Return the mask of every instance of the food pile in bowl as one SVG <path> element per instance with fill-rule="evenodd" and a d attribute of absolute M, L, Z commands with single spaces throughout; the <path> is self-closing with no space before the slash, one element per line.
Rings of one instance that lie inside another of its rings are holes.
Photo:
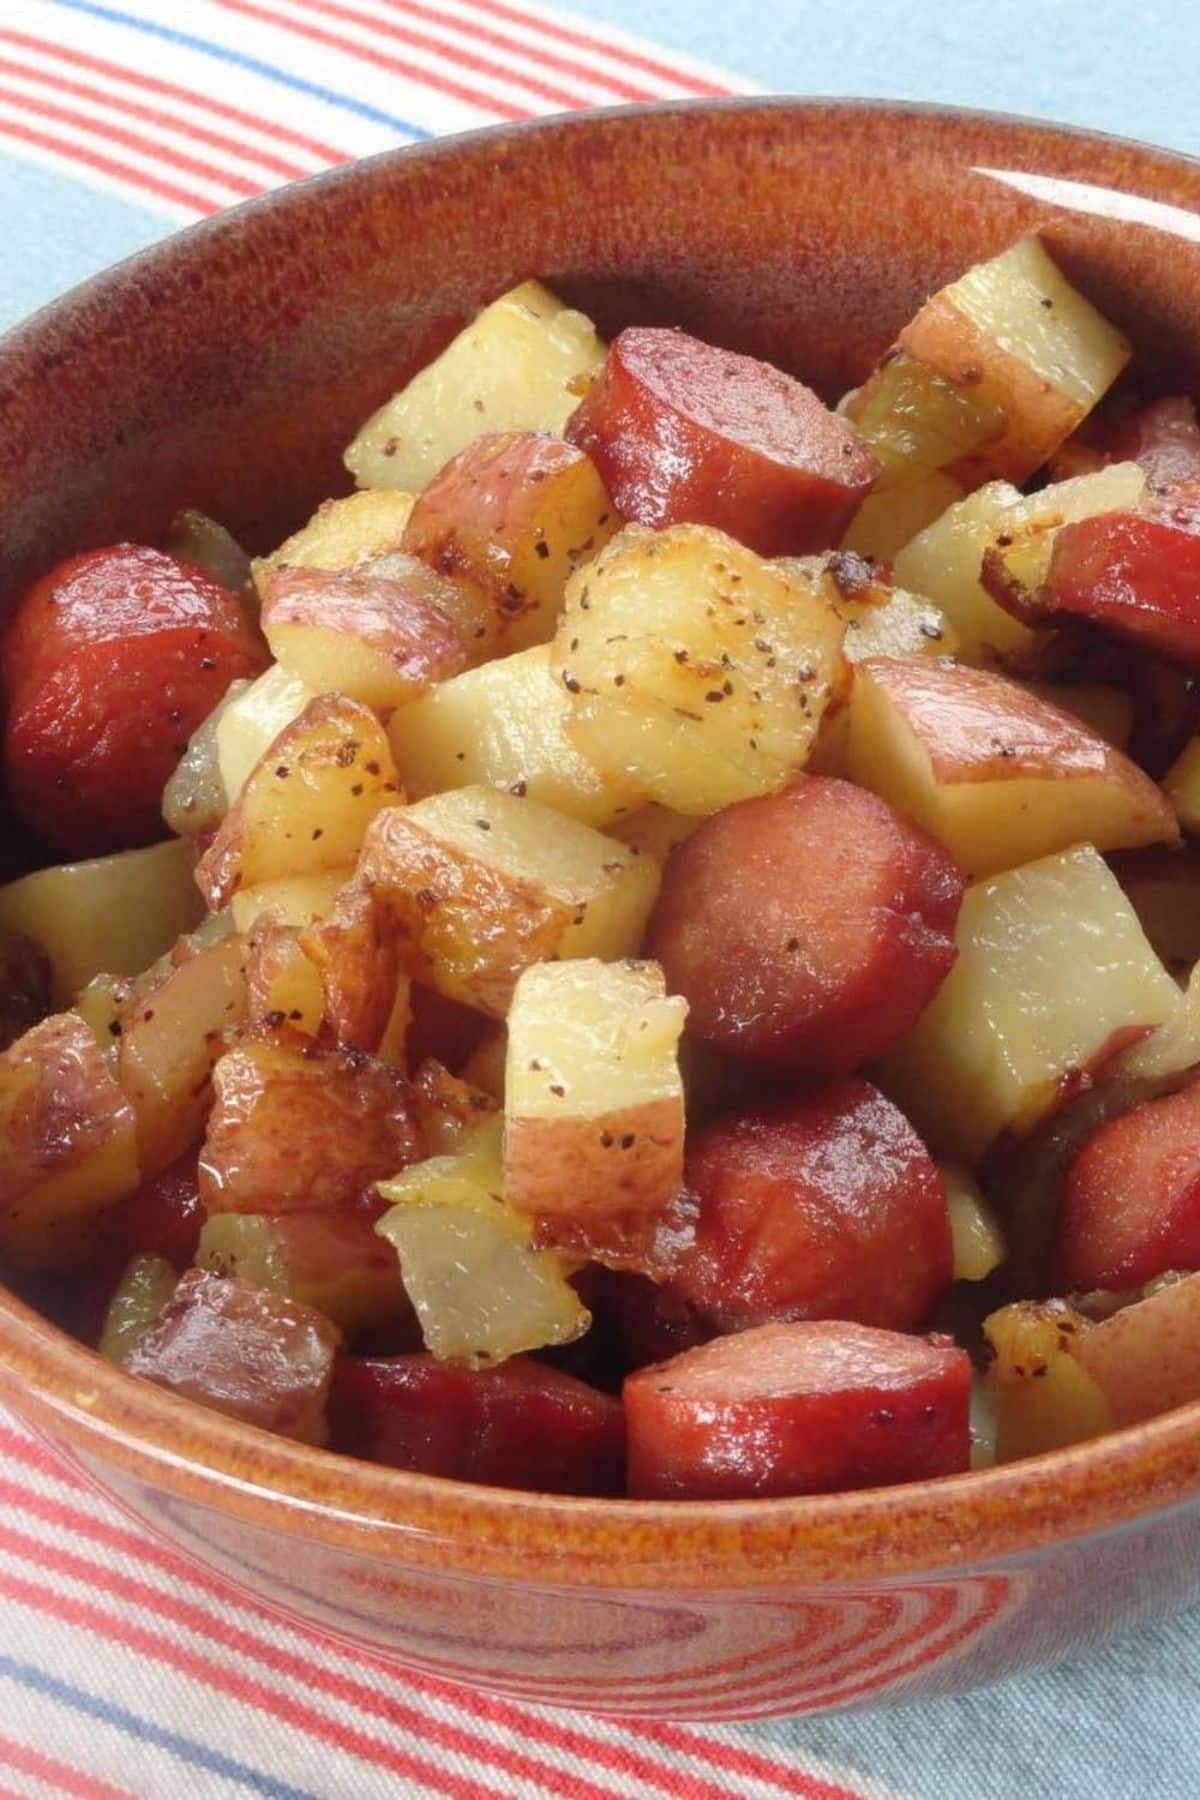
<path fill-rule="evenodd" d="M 2 650 L 10 805 L 58 862 L 0 888 L 0 1259 L 12 1284 L 130 1373 L 266 1429 L 411 1471 L 542 1491 L 706 1500 L 825 1492 L 932 1477 L 1072 1443 L 1200 1395 L 1200 863 L 1181 833 L 1200 829 L 1200 431 L 1190 400 L 1139 395 L 1127 344 L 1029 237 L 928 300 L 862 385 L 832 408 L 787 373 L 671 329 L 627 328 L 606 347 L 587 318 L 532 281 L 495 300 L 365 425 L 345 454 L 357 487 L 254 562 L 214 520 L 183 513 L 162 544 L 89 548 L 49 571 L 19 603 Z"/>

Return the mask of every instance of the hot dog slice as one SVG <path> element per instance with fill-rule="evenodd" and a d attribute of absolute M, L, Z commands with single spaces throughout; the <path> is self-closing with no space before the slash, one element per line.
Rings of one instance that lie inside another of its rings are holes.
<path fill-rule="evenodd" d="M 917 1338 L 836 1321 L 768 1325 L 704 1345 L 628 1377 L 623 1390 L 629 1442 L 629 1492 L 638 1498 L 723 1499 L 784 1496 L 883 1485 L 962 1471 L 969 1462 L 970 1359 L 946 1337 Z"/>
<path fill-rule="evenodd" d="M 882 1053 L 910 1029 L 955 961 L 954 930 L 964 884 L 955 864 L 931 838 L 866 791 L 841 780 L 808 776 L 780 793 L 734 805 L 715 815 L 671 855 L 650 929 L 649 952 L 665 969 L 668 991 L 687 998 L 691 1033 L 723 1051 L 793 1072 L 833 1078 Z"/>
<path fill-rule="evenodd" d="M 672 1290 L 714 1327 L 726 1331 L 783 1319 L 845 1319 L 879 1327 L 906 1329 L 920 1325 L 951 1276 L 952 1246 L 946 1196 L 940 1175 L 917 1134 L 899 1109 L 865 1081 L 847 1081 L 802 1099 L 729 1114 L 698 1132 L 687 1150 L 686 1185 L 700 1202 L 694 1244 L 672 1280 Z"/>
<path fill-rule="evenodd" d="M 781 371 L 754 358 L 719 349 L 674 329 L 632 328 L 615 338 L 598 378 L 567 426 L 568 439 L 589 455 L 618 511 L 627 520 L 659 527 L 691 522 L 720 528 L 763 556 L 807 553 L 835 544 L 878 474 L 880 466 L 849 423 L 827 409 L 813 392 Z"/>
<path fill-rule="evenodd" d="M 380 1358 L 342 1357 L 336 1373 L 330 1407 L 334 1447 L 393 1467 L 498 1486 L 581 1494 L 619 1493 L 624 1479 L 624 1422 L 619 1401 L 560 1370 L 518 1356 L 491 1370 L 473 1370 L 417 1354 Z"/>

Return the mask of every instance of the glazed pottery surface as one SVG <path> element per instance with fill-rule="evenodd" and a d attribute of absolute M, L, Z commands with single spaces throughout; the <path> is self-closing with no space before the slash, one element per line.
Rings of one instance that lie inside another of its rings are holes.
<path fill-rule="evenodd" d="M 857 380 L 930 290 L 1033 227 L 1092 299 L 1133 337 L 1147 385 L 1200 391 L 1200 164 L 1125 143 L 1015 121 L 868 103 L 737 102 L 576 116 L 421 147 L 339 170 L 201 226 L 109 273 L 39 315 L 0 346 L 0 587 L 7 605 L 31 574 L 73 548 L 159 533 L 178 505 L 200 505 L 260 550 L 279 540 L 321 497 L 347 488 L 339 451 L 362 420 L 489 298 L 534 274 L 592 312 L 603 331 L 631 322 L 670 322 L 780 363 L 832 397 Z M 0 1395 L 160 1534 L 280 1607 L 411 1665 L 508 1693 L 578 1709 L 704 1718 L 812 1710 L 944 1691 L 1061 1654 L 1189 1597 L 1200 1550 L 1200 1406 L 1056 1455 L 995 1471 L 869 1494 L 710 1506 L 562 1500 L 444 1483 L 362 1465 L 271 1438 L 124 1377 L 0 1291 Z"/>

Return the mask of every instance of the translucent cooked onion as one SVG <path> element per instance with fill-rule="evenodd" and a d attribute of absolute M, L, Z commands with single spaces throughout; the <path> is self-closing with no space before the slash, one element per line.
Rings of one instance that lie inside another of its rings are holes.
<path fill-rule="evenodd" d="M 232 683 L 222 700 L 194 732 L 183 756 L 164 788 L 162 810 L 164 820 L 170 830 L 180 837 L 194 837 L 215 829 L 225 815 L 228 803 L 218 757 L 217 732 L 220 721 L 227 707 L 251 685 L 247 680 L 239 680 Z"/>

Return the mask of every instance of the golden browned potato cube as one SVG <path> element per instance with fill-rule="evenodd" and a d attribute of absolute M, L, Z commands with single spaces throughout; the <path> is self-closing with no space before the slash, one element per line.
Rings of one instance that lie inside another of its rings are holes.
<path fill-rule="evenodd" d="M 551 667 L 549 647 L 540 645 L 487 663 L 438 686 L 428 695 L 396 710 L 387 727 L 399 776 L 407 792 L 415 799 L 456 787 L 479 784 L 505 789 L 600 829 L 638 806 L 641 792 L 627 777 L 604 770 L 578 747 L 566 729 L 571 711 L 570 697 Z"/>
<path fill-rule="evenodd" d="M 1162 791 L 1141 769 L 1081 722 L 1001 675 L 937 660 L 878 658 L 857 666 L 850 707 L 849 776 L 913 818 L 939 840 L 964 871 L 975 876 L 993 874 L 1084 841 L 1103 851 L 1178 841 L 1178 826 Z"/>
<path fill-rule="evenodd" d="M 1134 719 L 1134 703 L 1130 695 L 1122 689 L 1094 683 L 1069 684 L 1029 682 L 1021 683 L 1031 694 L 1080 720 L 1094 732 L 1120 752 L 1127 751 L 1132 734 Z"/>
<path fill-rule="evenodd" d="M 440 468 L 482 432 L 533 430 L 560 433 L 604 358 L 604 346 L 586 316 L 568 308 L 540 283 L 529 281 L 509 291 L 479 313 L 440 354 L 367 421 L 345 453 L 345 461 L 360 488 L 397 488 L 420 492 Z"/>
<path fill-rule="evenodd" d="M 974 445 L 954 459 L 949 471 L 969 485 L 997 476 L 1020 484 L 1036 471 L 1084 419 L 1122 371 L 1131 353 L 1127 340 L 1070 285 L 1037 236 L 1029 236 L 988 261 L 976 265 L 930 299 L 899 335 L 898 346 L 905 355 L 967 398 L 975 414 L 999 414 L 999 428 L 982 444 Z"/>
<path fill-rule="evenodd" d="M 233 932 L 201 948 L 183 939 L 173 958 L 134 988 L 118 1015 L 117 1078 L 136 1115 L 139 1153 L 143 1177 L 154 1175 L 194 1145 L 200 1136 L 211 1100 L 210 1074 L 231 1033 L 246 1018 L 245 941 Z"/>
<path fill-rule="evenodd" d="M 251 564 L 255 583 L 261 596 L 271 573 L 284 568 L 303 567 L 325 570 L 342 570 L 399 549 L 414 499 L 409 493 L 387 487 L 324 500 L 310 520 L 267 557 L 257 559 Z"/>
<path fill-rule="evenodd" d="M 283 877 L 239 890 L 231 898 L 229 910 L 236 930 L 247 934 L 263 918 L 284 926 L 303 926 L 331 915 L 339 892 L 353 879 L 353 866 L 318 873 Z"/>
<path fill-rule="evenodd" d="M 0 1055 L 0 1254 L 18 1267 L 35 1270 L 68 1267 L 85 1259 L 88 1246 L 87 1228 L 101 1212 L 136 1189 L 139 1175 L 134 1114 L 90 1028 L 72 1012 L 45 1019 Z"/>
<path fill-rule="evenodd" d="M 659 865 L 610 838 L 531 801 L 483 786 L 440 794 L 404 808 L 390 808 L 374 822 L 363 848 L 359 871 L 368 886 L 394 909 L 406 940 L 411 974 L 449 997 L 500 1019 L 506 1015 L 517 976 L 532 963 L 558 958 L 597 956 L 609 960 L 636 952 L 659 887 Z"/>
<path fill-rule="evenodd" d="M 619 522 L 593 463 L 583 451 L 561 439 L 528 431 L 479 437 L 439 472 L 416 502 L 404 536 L 404 548 L 444 577 L 471 587 L 486 605 L 491 635 L 496 647 L 517 650 L 548 641 L 554 632 L 568 579 L 579 566 L 590 561 L 614 534 Z"/>
<path fill-rule="evenodd" d="M 531 1223 L 504 1203 L 499 1118 L 480 1127 L 456 1154 L 436 1157 L 404 1170 L 396 1179 L 378 1184 L 381 1196 L 393 1204 L 376 1226 L 398 1254 L 404 1286 L 418 1316 L 426 1348 L 437 1358 L 482 1366 L 537 1348 L 571 1341 L 587 1330 L 591 1319 L 569 1279 L 570 1266 L 556 1252 L 533 1247 Z"/>
<path fill-rule="evenodd" d="M 901 550 L 894 559 L 894 577 L 899 584 L 933 601 L 947 616 L 960 636 L 959 655 L 972 662 L 996 660 L 1030 648 L 1038 642 L 1038 634 L 1003 609 L 982 584 L 981 575 L 986 558 L 991 568 L 1004 567 L 1012 584 L 1032 590 L 1044 579 L 1057 530 L 1061 525 L 1137 504 L 1144 492 L 1145 476 L 1136 465 L 1127 463 L 1051 485 L 1027 497 L 1004 481 L 989 484 L 948 509 Z"/>
<path fill-rule="evenodd" d="M 460 604 L 451 584 L 413 556 L 389 557 L 386 575 L 373 568 L 340 572 L 300 568 L 274 571 L 263 582 L 262 628 L 277 662 L 315 693 L 340 693 L 382 712 L 410 701 L 467 667 L 475 651 L 455 618 Z"/>
<path fill-rule="evenodd" d="M 505 1091 L 504 1169 L 506 1199 L 517 1211 L 539 1216 L 556 1244 L 600 1256 L 597 1217 L 652 1222 L 676 1203 L 683 1174 L 684 1097 L 677 1050 L 688 1007 L 681 998 L 667 997 L 662 969 L 653 962 L 579 960 L 530 966 L 519 978 L 509 1014 Z"/>
<path fill-rule="evenodd" d="M 775 790 L 804 765 L 827 702 L 843 681 L 842 643 L 846 630 L 813 581 L 793 579 L 715 529 L 688 525 L 657 531 L 627 527 L 595 561 L 571 578 L 553 659 L 572 702 L 571 734 L 589 756 L 641 787 L 648 797 L 675 811 L 703 816 L 737 800 Z"/>
<path fill-rule="evenodd" d="M 953 1280 L 958 1281 L 982 1281 L 1005 1260 L 1006 1250 L 1004 1236 L 996 1217 L 972 1172 L 960 1164 L 942 1164 L 940 1171 L 946 1194 L 953 1242 Z"/>
<path fill-rule="evenodd" d="M 0 931 L 20 934 L 40 946 L 50 963 L 53 1003 L 65 1006 L 96 974 L 139 974 L 204 917 L 194 878 L 195 855 L 190 845 L 177 839 L 147 848 L 42 870 L 0 888 Z"/>
<path fill-rule="evenodd" d="M 1065 1081 L 1098 1068 L 1122 1046 L 1173 1017 L 1179 991 L 1145 939 L 1136 915 L 1104 861 L 1091 846 L 1081 846 L 979 882 L 964 897 L 957 932 L 959 959 L 912 1032 L 878 1065 L 879 1079 L 939 1154 L 974 1163 L 1002 1131 L 1026 1132 L 1059 1103 Z"/>
<path fill-rule="evenodd" d="M 275 663 L 258 678 L 246 685 L 222 710 L 216 731 L 218 765 L 228 804 L 237 799 L 247 779 L 275 739 L 293 722 L 316 696 L 301 680 Z"/>
<path fill-rule="evenodd" d="M 335 694 L 312 699 L 301 714 L 278 735 L 248 778 L 195 872 L 202 893 L 213 911 L 228 904 L 235 892 L 285 877 L 339 870 L 354 862 L 368 825 L 377 812 L 403 798 L 385 733 L 376 716 L 362 704 Z"/>
<path fill-rule="evenodd" d="M 136 1344 L 152 1326 L 173 1295 L 179 1279 L 178 1272 L 170 1262 L 160 1256 L 144 1253 L 133 1258 L 126 1268 L 107 1308 L 98 1346 L 99 1354 L 107 1360 L 120 1364 L 124 1363 Z"/>
<path fill-rule="evenodd" d="M 1098 1382 L 1082 1366 L 1075 1351 L 1095 1327 L 1063 1301 L 1013 1303 L 988 1316 L 983 1329 L 994 1356 L 984 1381 L 995 1411 L 997 1461 L 1005 1462 L 1051 1450 L 1103 1434 L 1114 1427 L 1113 1413 Z"/>
<path fill-rule="evenodd" d="M 263 1214 L 213 1213 L 206 1219 L 195 1257 L 196 1267 L 241 1281 L 313 1308 L 351 1335 L 384 1326 L 405 1314 L 407 1305 L 396 1257 L 375 1232 L 370 1213 L 346 1208 L 309 1211 L 277 1217 Z"/>

